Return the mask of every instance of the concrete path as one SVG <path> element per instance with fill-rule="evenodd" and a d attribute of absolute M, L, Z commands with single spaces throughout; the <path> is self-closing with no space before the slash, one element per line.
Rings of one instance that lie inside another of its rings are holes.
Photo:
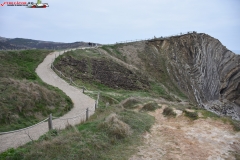
<path fill-rule="evenodd" d="M 74 106 L 71 111 L 70 111 L 63 116 L 57 119 L 53 120 L 53 129 L 61 129 L 65 128 L 65 126 L 69 124 L 73 125 L 77 124 L 86 119 L 86 108 L 89 108 L 91 116 L 94 112 L 95 104 L 95 100 L 89 97 L 82 93 L 82 90 L 77 88 L 70 85 L 62 79 L 55 74 L 50 67 L 52 62 L 59 54 L 63 54 L 63 51 L 59 52 L 57 51 L 49 54 L 39 66 L 37 67 L 36 72 L 41 79 L 48 84 L 57 87 L 67 94 L 72 100 L 74 104 Z M 48 132 L 48 122 L 44 122 L 40 124 L 29 129 L 13 133 L 6 134 L 4 135 L 0 135 L 0 153 L 10 148 L 16 148 L 32 140 L 30 139 L 36 140 L 42 135 Z M 71 118 L 75 116 L 77 118 Z"/>

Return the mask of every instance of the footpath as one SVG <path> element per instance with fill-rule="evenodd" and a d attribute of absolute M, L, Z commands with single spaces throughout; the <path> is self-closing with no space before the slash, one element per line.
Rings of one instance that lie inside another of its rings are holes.
<path fill-rule="evenodd" d="M 64 51 L 57 51 L 51 53 L 47 55 L 43 62 L 36 68 L 36 72 L 39 77 L 46 83 L 53 86 L 57 87 L 69 96 L 74 104 L 74 107 L 67 113 L 63 116 L 53 120 L 52 122 L 53 126 L 53 129 L 64 129 L 68 125 L 74 125 L 78 124 L 86 119 L 86 109 L 89 108 L 89 116 L 93 114 L 95 109 L 95 100 L 82 93 L 82 90 L 70 85 L 65 81 L 58 76 L 51 68 L 51 64 L 56 57 L 64 53 Z M 43 122 L 39 124 L 27 129 L 11 133 L 0 135 L 0 153 L 10 148 L 16 148 L 27 143 L 28 141 L 36 140 L 42 135 L 49 131 L 48 126 L 48 122 Z M 76 49 L 71 49 L 74 50 Z"/>

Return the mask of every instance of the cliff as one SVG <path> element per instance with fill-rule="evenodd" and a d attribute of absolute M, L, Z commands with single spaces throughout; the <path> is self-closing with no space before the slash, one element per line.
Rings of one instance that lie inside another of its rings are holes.
<path fill-rule="evenodd" d="M 163 55 L 167 60 L 166 66 L 169 74 L 172 79 L 177 85 L 189 98 L 200 106 L 221 115 L 231 116 L 235 119 L 240 119 L 240 55 L 235 54 L 222 45 L 220 41 L 208 35 L 194 33 L 181 36 L 173 37 L 166 39 L 152 40 L 147 44 L 156 49 L 158 53 Z"/>
<path fill-rule="evenodd" d="M 107 51 L 121 60 L 138 68 L 152 79 L 153 79 L 163 84 L 169 91 L 174 93 L 177 88 L 184 93 L 189 99 L 191 101 L 200 107 L 211 111 L 221 115 L 226 115 L 238 120 L 240 119 L 240 55 L 235 54 L 222 45 L 220 41 L 206 34 L 193 32 L 194 33 L 165 38 L 157 38 L 152 40 L 146 41 L 123 44 L 118 44 L 112 47 L 107 50 L 103 48 L 102 53 Z M 122 56 L 116 53 L 121 52 Z"/>

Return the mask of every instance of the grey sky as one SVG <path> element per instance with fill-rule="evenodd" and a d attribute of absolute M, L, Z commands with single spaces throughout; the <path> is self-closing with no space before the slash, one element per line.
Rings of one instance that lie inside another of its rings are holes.
<path fill-rule="evenodd" d="M 0 36 L 11 38 L 17 37 L 60 42 L 69 42 L 80 41 L 104 43 L 114 43 L 119 41 L 150 38 L 177 34 L 181 32 L 196 31 L 199 33 L 206 33 L 220 40 L 225 46 L 231 50 L 240 50 L 240 0 L 72 0 L 68 1 L 46 0 L 42 0 L 43 3 L 49 3 L 50 7 L 43 9 L 34 9 L 22 7 L 12 7 L 8 6 L 0 7 Z M 1 3 L 10 1 L 0 0 Z M 23 0 L 17 0 L 22 2 Z"/>

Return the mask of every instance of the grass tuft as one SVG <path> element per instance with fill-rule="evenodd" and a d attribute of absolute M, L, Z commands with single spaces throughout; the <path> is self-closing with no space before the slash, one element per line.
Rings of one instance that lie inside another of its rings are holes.
<path fill-rule="evenodd" d="M 198 118 L 198 113 L 196 112 L 191 112 L 187 110 L 184 110 L 184 115 L 188 117 L 193 120 L 199 119 Z"/>
<path fill-rule="evenodd" d="M 116 137 L 118 139 L 124 138 L 132 134 L 132 131 L 128 124 L 124 123 L 123 121 L 119 120 L 118 116 L 114 113 L 113 113 L 109 115 L 104 122 L 99 125 L 99 128 L 103 128 L 112 136 Z"/>
<path fill-rule="evenodd" d="M 146 104 L 145 104 L 142 109 L 142 110 L 149 111 L 153 111 L 159 108 L 162 108 L 155 102 L 151 102 Z"/>
<path fill-rule="evenodd" d="M 165 107 L 167 108 L 164 108 L 163 113 L 163 115 L 170 117 L 176 117 L 176 113 L 174 112 L 173 108 L 169 107 Z"/>

